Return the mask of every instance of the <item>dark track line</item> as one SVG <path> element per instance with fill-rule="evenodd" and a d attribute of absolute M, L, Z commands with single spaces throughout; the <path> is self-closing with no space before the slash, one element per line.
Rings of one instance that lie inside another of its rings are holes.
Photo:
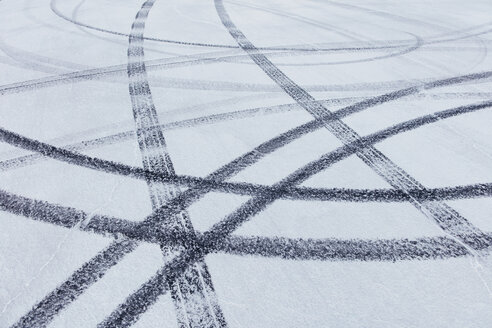
<path fill-rule="evenodd" d="M 108 237 L 126 237 L 132 240 L 160 244 L 178 245 L 187 240 L 188 236 L 174 231 L 164 231 L 161 226 L 156 226 L 152 221 L 148 220 L 145 224 L 138 222 L 102 215 L 90 215 L 84 211 L 39 200 L 32 199 L 17 195 L 6 191 L 0 190 L 0 210 L 8 212 L 18 216 L 22 216 L 33 220 L 51 224 L 60 227 L 72 229 L 76 228 L 82 231 L 93 233 Z"/>
<path fill-rule="evenodd" d="M 146 71 L 143 42 L 143 38 L 146 20 L 155 0 L 146 0 L 137 14 L 131 28 L 128 47 L 128 68 L 129 89 L 136 128 L 136 132 L 144 169 L 158 174 L 175 175 L 174 167 L 167 149 L 165 138 L 161 129 L 151 127 L 160 127 L 158 116 L 152 97 Z M 176 311 L 178 324 L 181 327 L 228 327 L 218 301 L 211 279 L 205 279 L 210 276 L 207 266 L 203 260 L 195 263 L 175 279 L 166 279 Z M 193 238 L 195 232 L 188 214 L 185 209 L 175 215 L 169 216 L 154 217 L 154 223 L 162 225 L 163 231 L 171 231 L 189 236 L 189 240 Z M 168 201 L 181 192 L 177 186 L 147 180 L 152 207 L 154 212 L 165 205 Z M 169 258 L 173 254 L 183 250 L 182 245 L 171 245 L 163 243 L 161 247 L 164 259 Z M 121 321 L 120 317 L 113 314 L 100 326 L 112 327 Z"/>
<path fill-rule="evenodd" d="M 408 45 L 392 45 L 380 46 L 380 50 L 394 49 L 403 48 L 403 49 L 387 54 L 366 58 L 350 60 L 345 60 L 328 62 L 306 63 L 276 63 L 277 66 L 300 66 L 304 67 L 309 66 L 332 65 L 337 65 L 358 63 L 367 62 L 390 58 L 407 54 L 420 48 L 424 44 L 424 40 L 417 36 L 410 33 L 407 33 L 414 37 L 415 41 Z M 299 21 L 340 35 L 349 38 L 353 39 L 350 32 L 344 29 L 334 26 L 329 25 L 324 22 L 322 23 L 299 16 L 277 10 L 274 10 L 269 8 L 245 4 L 232 1 L 226 1 L 232 4 L 238 6 L 253 9 L 283 17 L 293 20 Z M 404 42 L 407 40 L 403 40 L 400 42 Z M 386 41 L 388 43 L 392 43 L 390 42 Z"/>
<path fill-rule="evenodd" d="M 278 85 L 294 100 L 315 118 L 320 119 L 332 113 L 326 108 L 318 103 L 312 103 L 315 99 L 287 76 L 253 45 L 231 20 L 221 0 L 214 0 L 216 10 L 224 26 L 242 49 L 249 54 L 251 59 Z M 482 249 L 491 245 L 492 241 L 489 237 L 474 226 L 456 211 L 446 204 L 441 202 L 420 202 L 413 200 L 412 204 L 427 217 L 431 219 L 446 232 L 460 240 L 473 249 Z M 413 189 L 424 189 L 424 186 L 375 148 L 370 145 L 355 153 L 363 161 L 375 172 L 389 183 L 393 188 L 405 191 Z M 361 142 L 360 136 L 352 129 L 340 120 L 333 120 L 324 123 L 325 128 L 346 145 Z M 472 235 L 476 237 L 463 239 L 464 235 L 468 236 Z"/>
<path fill-rule="evenodd" d="M 151 214 L 143 223 L 102 215 L 89 216 L 86 212 L 72 208 L 58 205 L 43 201 L 31 199 L 0 190 L 0 209 L 7 212 L 34 220 L 66 228 L 77 228 L 82 231 L 95 233 L 104 236 L 122 236 L 137 241 L 152 243 L 172 245 L 193 245 L 193 241 L 189 239 L 190 236 L 178 231 L 171 230 L 165 231 L 151 219 Z M 335 201 L 408 201 L 408 195 L 403 194 L 397 190 L 366 190 L 335 189 L 324 192 L 324 200 Z M 492 196 L 492 183 L 459 187 L 430 189 L 424 192 L 419 190 L 412 193 L 417 197 L 456 199 L 481 196 Z M 269 192 L 283 193 L 282 198 L 291 199 L 292 190 L 302 190 L 310 188 L 289 188 L 282 190 L 271 187 Z M 161 213 L 168 215 L 166 211 L 172 215 L 176 208 L 160 209 Z M 314 197 L 310 195 L 305 199 L 318 201 L 322 197 Z"/>
<path fill-rule="evenodd" d="M 0 139 L 12 145 L 58 160 L 88 168 L 119 175 L 128 176 L 140 179 L 171 183 L 189 187 L 198 190 L 228 192 L 243 195 L 257 195 L 264 191 L 275 192 L 275 188 L 255 184 L 240 182 L 223 182 L 228 178 L 245 168 L 255 163 L 265 156 L 299 137 L 308 131 L 312 131 L 321 127 L 323 122 L 317 120 L 313 120 L 278 136 L 262 144 L 251 151 L 237 158 L 205 178 L 194 177 L 183 175 L 172 175 L 152 172 L 144 169 L 84 155 L 21 136 L 10 131 L 0 128 Z M 362 138 L 336 150 L 341 153 L 350 154 L 395 135 L 439 120 L 491 107 L 492 102 L 488 101 L 447 110 L 428 115 L 398 124 L 389 128 Z M 305 187 L 285 190 L 283 197 L 297 199 L 301 196 L 311 200 L 339 200 L 344 199 L 343 189 L 336 189 L 308 188 Z M 409 199 L 400 195 L 405 194 L 409 198 L 417 196 L 417 200 L 423 199 L 425 200 L 446 197 L 441 191 L 424 188 L 415 188 L 404 191 L 397 191 L 393 194 L 374 194 L 374 197 L 368 197 L 367 201 L 380 200 L 388 196 L 388 201 L 404 201 Z M 463 188 L 464 195 L 474 196 L 489 195 L 488 184 L 479 184 Z M 177 196 L 175 201 L 184 201 L 184 194 L 192 193 L 191 188 Z M 339 111 L 340 115 L 349 113 L 355 110 L 351 105 L 344 110 Z M 360 191 L 346 191 L 348 195 L 360 194 Z M 457 197 L 460 191 L 459 187 L 454 192 Z M 174 204 L 174 200 L 170 200 L 169 204 Z M 419 191 L 422 191 L 422 196 L 418 196 Z M 334 114 L 333 119 L 338 115 Z"/>
<path fill-rule="evenodd" d="M 280 258 L 290 260 L 344 261 L 391 261 L 414 260 L 430 260 L 460 257 L 468 255 L 467 249 L 454 240 L 446 237 L 435 237 L 419 238 L 414 240 L 406 239 L 390 239 L 364 240 L 358 239 L 342 240 L 334 238 L 324 239 L 296 239 L 280 237 L 253 237 L 231 236 L 222 242 L 215 251 L 230 254 Z"/>
<path fill-rule="evenodd" d="M 37 151 L 55 158 L 64 160 L 70 162 L 74 160 L 80 164 L 87 167 L 94 168 L 113 169 L 114 172 L 118 172 L 119 168 L 124 167 L 121 173 L 132 174 L 132 168 L 119 164 L 107 161 L 103 161 L 82 155 L 70 152 L 64 152 L 58 148 L 23 137 L 6 131 L 2 129 L 0 132 L 0 137 L 12 144 L 16 144 L 30 150 Z M 419 90 L 415 88 L 411 90 L 406 89 L 385 95 L 373 98 L 345 108 L 340 113 L 347 113 L 356 112 L 362 108 L 365 108 L 410 94 Z M 160 209 L 174 213 L 187 206 L 194 200 L 199 198 L 201 194 L 191 189 L 186 191 L 171 201 L 166 208 Z M 249 156 L 244 156 L 241 160 L 234 162 L 221 173 L 223 174 L 229 170 L 235 170 L 242 168 L 235 165 L 243 165 L 249 161 L 253 160 L 260 155 L 263 156 L 274 149 L 269 148 L 272 144 L 275 145 L 277 141 L 264 144 L 263 148 L 258 149 L 254 152 L 251 152 Z M 483 74 L 465 76 L 433 82 L 426 86 L 430 88 L 471 80 L 475 78 L 481 78 L 489 75 Z M 316 127 L 320 127 L 319 121 L 314 120 L 310 128 Z M 285 141 L 293 137 L 291 132 L 283 137 Z M 167 181 L 161 177 L 155 177 L 156 181 Z M 144 172 L 139 177 L 145 179 L 148 173 Z M 116 171 L 111 167 L 114 163 L 117 167 Z M 210 185 L 202 190 L 205 194 Z M 71 153 L 76 157 L 70 156 L 66 155 Z M 304 131 L 297 129 L 293 129 L 293 131 Z M 186 265 L 181 262 L 180 266 Z M 82 158 L 82 161 L 77 160 Z"/>
<path fill-rule="evenodd" d="M 366 242 L 322 240 L 316 240 L 311 243 L 301 241 L 280 239 L 276 241 L 278 248 L 271 248 L 273 241 L 267 239 L 260 242 L 258 238 L 248 239 L 233 236 L 231 240 L 225 239 L 225 244 L 207 243 L 207 239 L 203 238 L 201 250 L 215 251 L 212 246 L 216 246 L 218 251 L 224 251 L 237 254 L 241 252 L 240 245 L 249 245 L 248 249 L 243 249 L 242 253 L 289 258 L 294 257 L 298 259 L 326 259 L 347 260 L 351 259 L 366 260 L 395 260 L 441 258 L 466 255 L 466 249 L 452 240 L 443 239 L 439 237 L 435 240 L 413 241 L 402 240 L 398 241 L 370 241 Z M 140 314 L 147 308 L 135 305 L 146 304 L 151 301 L 155 301 L 158 295 L 165 291 L 162 285 L 158 284 L 159 288 L 154 288 L 161 276 L 156 276 L 138 293 L 129 298 L 130 303 L 124 303 L 124 307 L 120 307 L 107 319 L 108 327 L 117 327 L 122 323 L 132 323 L 136 318 L 135 314 Z M 72 278 L 56 290 L 62 290 L 69 295 L 63 298 L 73 300 L 77 296 L 76 292 L 82 292 L 87 286 L 87 278 L 82 278 L 83 284 L 77 289 L 69 293 L 66 286 L 73 286 Z M 60 308 L 60 298 L 50 297 L 49 302 L 45 299 L 44 301 L 48 308 Z M 99 256 L 84 267 L 93 269 L 88 271 L 94 273 L 94 268 Z M 80 278 L 80 272 L 87 273 L 81 267 L 73 277 Z M 348 247 L 342 253 L 340 248 L 344 245 Z M 109 223 L 115 223 L 110 218 Z M 148 298 L 141 298 L 149 294 Z M 270 252 L 265 251 L 270 248 Z M 103 266 L 104 270 L 108 268 Z M 315 254 L 319 254 L 316 258 Z"/>
<path fill-rule="evenodd" d="M 127 254 L 136 249 L 137 245 L 135 241 L 125 239 L 125 240 L 112 242 L 106 249 L 99 253 L 93 258 L 76 271 L 63 283 L 50 293 L 41 301 L 34 305 L 31 310 L 14 324 L 11 328 L 37 328 L 46 327 L 55 317 L 58 313 L 82 294 L 90 286 L 96 282 L 111 268 L 118 263 Z"/>
<path fill-rule="evenodd" d="M 422 123 L 427 121 L 425 120 L 433 116 L 434 120 L 435 120 L 448 117 L 452 115 L 453 111 L 452 110 L 447 110 L 449 111 L 444 111 L 440 114 L 430 115 L 426 117 L 418 119 L 413 120 L 413 122 L 419 122 Z M 400 124 L 401 128 L 401 129 L 405 129 L 415 124 L 405 123 Z M 31 209 L 32 207 L 28 206 L 29 210 L 20 211 L 20 213 L 31 213 L 36 212 Z M 389 135 L 389 133 L 383 132 L 379 134 L 387 138 Z M 395 128 L 390 128 L 386 130 L 393 131 L 393 134 L 399 130 Z M 114 224 L 115 223 L 113 219 L 109 219 L 109 224 L 113 223 Z M 236 248 L 233 248 L 234 252 L 238 252 L 237 246 Z M 66 218 L 67 218 L 67 215 L 62 215 L 59 217 Z M 1 203 L 7 204 L 11 202 L 5 202 L 5 201 Z M 77 222 L 77 218 L 76 220 L 72 220 L 71 222 Z M 404 252 L 403 254 L 407 254 L 408 256 L 408 252 Z M 130 230 L 134 231 L 133 226 Z M 20 208 L 16 205 L 16 209 Z M 300 255 L 296 255 L 297 257 L 301 257 Z M 53 213 L 51 210 L 48 212 Z M 259 253 L 263 252 L 266 252 L 264 250 Z M 43 206 L 42 209 L 46 209 Z M 264 247 L 260 249 L 265 249 L 265 247 Z M 15 203 L 18 204 L 17 200 Z M 455 110 L 454 111 L 455 112 L 459 112 Z M 174 242 L 180 242 L 178 241 L 180 240 L 176 241 Z M 97 222 L 95 221 L 90 221 L 93 222 Z M 77 214 L 80 212 L 76 212 Z"/>
<path fill-rule="evenodd" d="M 294 200 L 313 201 L 333 201 L 356 202 L 407 202 L 412 200 L 423 201 L 434 201 L 453 200 L 480 197 L 488 197 L 492 196 L 492 183 L 485 183 L 461 186 L 438 188 L 415 189 L 404 192 L 400 190 L 391 189 L 387 190 L 372 190 L 364 189 L 360 190 L 348 189 L 331 189 L 303 187 L 291 188 L 286 189 L 282 195 L 282 198 Z M 323 165 L 329 165 L 327 160 Z"/>
<path fill-rule="evenodd" d="M 301 109 L 297 103 L 293 103 L 264 107 L 260 107 L 230 112 L 205 116 L 162 124 L 158 127 L 150 127 L 150 129 L 159 128 L 165 130 L 169 130 L 192 127 L 215 123 L 230 120 L 254 117 L 258 115 L 266 115 L 287 112 Z M 109 145 L 125 141 L 134 138 L 135 134 L 133 130 L 130 130 L 98 138 L 85 140 L 62 146 L 61 148 L 72 151 L 90 150 L 102 146 Z M 48 158 L 37 153 L 0 161 L 0 172 L 35 164 Z M 460 99 L 468 97 L 488 98 L 492 98 L 492 93 L 447 93 L 443 94 L 428 95 L 424 94 L 420 95 L 426 97 L 433 99 L 448 99 L 454 97 Z M 320 100 L 319 102 L 324 105 L 335 105 L 346 104 L 355 101 L 360 101 L 363 97 L 349 97 L 345 98 L 340 98 Z M 354 112 L 344 114 L 337 111 L 333 113 L 340 118 L 342 118 L 355 113 Z M 418 98 L 418 94 L 412 96 Z"/>
<path fill-rule="evenodd" d="M 135 246 L 134 242 L 129 239 L 125 239 L 122 241 L 113 242 L 109 248 L 120 254 L 111 265 L 103 265 L 104 256 L 104 252 L 101 252 L 77 271 L 75 276 L 70 277 L 67 281 L 35 306 L 29 313 L 24 316 L 18 324 L 24 327 L 30 327 L 38 322 L 49 323 L 57 313 L 78 297 L 83 291 L 89 287 L 105 274 L 108 269 L 118 263 L 122 257 L 132 251 L 135 247 L 129 248 L 124 245 L 131 242 Z M 205 289 L 209 301 L 213 301 L 213 288 L 205 264 L 195 266 L 200 272 L 202 280 L 208 283 Z M 96 232 L 106 234 L 108 231 L 94 230 L 94 225 L 101 222 L 110 222 L 114 223 L 116 219 L 109 219 L 105 217 L 96 216 L 92 218 L 88 226 L 83 226 L 83 230 Z M 176 235 L 167 233 L 165 238 L 154 240 L 161 243 L 167 240 L 176 240 Z M 217 304 L 211 306 L 215 305 L 214 310 L 215 320 L 221 320 L 221 314 Z M 74 280 L 84 282 L 81 286 L 74 290 L 70 290 L 69 287 L 74 286 Z M 73 225 L 79 221 L 77 216 L 68 216 L 74 219 L 69 222 L 73 227 Z M 188 274 L 186 279 L 191 282 L 195 281 L 193 275 Z M 185 295 L 184 289 L 186 281 L 182 281 L 181 287 L 181 292 Z M 46 217 L 41 213 L 36 218 L 46 220 Z M 150 2 L 146 2 L 143 7 L 147 10 Z M 155 135 L 155 130 L 145 129 Z M 168 244 L 180 245 L 177 241 Z M 137 102 L 133 103 L 138 106 L 143 104 Z M 65 213 L 66 208 L 61 208 L 63 213 Z M 129 68 L 129 77 L 131 78 L 130 66 Z M 60 209 L 55 207 L 57 214 Z M 91 279 L 94 275 L 98 279 Z M 142 90 L 141 86 L 136 90 Z M 15 207 L 13 211 L 19 211 Z M 119 320 L 122 318 L 116 318 L 113 320 Z M 171 283 L 174 289 L 175 284 Z M 57 295 L 62 296 L 61 300 Z M 12 204 L 12 202 L 7 202 L 7 204 Z M 131 232 L 135 235 L 135 230 Z M 66 219 L 63 215 L 61 218 Z M 53 210 L 53 206 L 49 209 Z M 46 221 L 50 221 L 51 217 Z M 62 292 L 64 294 L 56 294 Z M 56 311 L 52 311 L 55 307 Z M 132 87 L 130 91 L 132 94 Z"/>
<path fill-rule="evenodd" d="M 266 107 L 260 107 L 218 114 L 216 114 L 162 124 L 157 127 L 149 127 L 149 129 L 156 129 L 169 130 L 193 127 L 231 120 L 253 117 L 259 115 L 266 115 L 286 112 L 299 109 L 296 103 Z M 109 145 L 133 139 L 136 136 L 134 130 L 129 130 L 111 135 L 82 141 L 62 146 L 63 149 L 73 151 L 90 150 L 102 146 Z M 6 160 L 0 161 L 0 172 L 35 164 L 48 158 L 36 153 Z M 332 104 L 341 104 L 350 102 L 352 98 L 344 98 L 346 99 L 324 100 L 322 101 Z"/>
<path fill-rule="evenodd" d="M 423 238 L 407 241 L 421 250 L 430 247 L 424 254 L 410 252 L 406 247 L 407 239 L 384 241 L 381 245 L 377 242 L 354 239 L 355 240 L 325 239 L 296 239 L 276 237 L 272 238 L 262 237 L 245 237 L 233 235 L 229 237 L 213 251 L 217 251 L 235 254 L 244 254 L 260 256 L 279 257 L 288 259 L 290 257 L 301 260 L 350 260 L 394 260 L 431 259 L 435 256 L 444 258 L 465 255 L 455 251 L 461 247 L 455 240 L 444 237 Z M 3 210 L 17 215 L 67 228 L 79 227 L 83 231 L 97 233 L 106 236 L 114 236 L 123 235 L 135 242 L 142 242 L 175 245 L 188 243 L 188 236 L 158 229 L 149 224 L 145 226 L 137 222 L 103 216 L 94 216 L 89 219 L 88 214 L 79 210 L 30 199 L 2 191 L 0 191 L 0 202 Z M 371 255 L 364 259 L 358 249 L 366 249 Z M 115 249 L 114 243 L 128 242 L 119 238 L 108 247 Z M 379 251 L 377 245 L 384 246 L 389 245 L 385 252 Z M 203 233 L 197 232 L 199 245 L 203 237 Z M 345 243 L 348 247 L 343 251 L 339 248 Z M 395 257 L 391 258 L 390 248 L 395 252 Z M 332 248 L 337 248 L 338 252 L 330 253 Z M 90 221 L 85 225 L 78 225 L 84 221 Z M 99 255 L 89 262 L 94 263 L 96 258 L 103 256 Z M 398 253 L 406 256 L 397 257 Z M 340 259 L 335 255 L 340 253 Z M 82 281 L 89 281 L 85 277 Z M 402 245 L 400 250 L 397 245 Z M 66 224 L 68 218 L 70 223 Z M 243 249 L 242 245 L 247 245 Z"/>
<path fill-rule="evenodd" d="M 275 200 L 275 195 L 266 193 L 261 197 L 257 197 L 247 202 L 236 211 L 214 226 L 204 236 L 206 248 L 215 248 L 231 233 L 249 218 L 264 209 L 267 205 Z M 436 220 L 439 225 L 455 237 L 476 248 L 490 245 L 490 239 L 447 206 L 438 204 L 437 212 L 432 213 L 436 215 L 446 211 L 452 215 L 444 218 L 459 221 L 460 229 L 449 231 L 454 227 L 443 225 L 442 221 Z M 282 80 L 279 84 L 294 100 L 307 109 L 312 97 L 289 79 L 264 56 L 260 55 L 250 54 L 251 58 L 276 82 Z M 202 248 L 193 252 L 185 252 L 161 269 L 158 274 L 170 276 L 183 272 L 188 265 L 204 257 L 206 253 Z M 230 20 L 220 0 L 215 0 L 216 8 L 223 23 L 242 48 L 247 52 L 252 49 L 257 50 L 234 25 Z M 381 153 L 369 148 L 371 152 L 367 154 L 370 160 L 365 159 L 367 164 L 377 168 L 372 160 L 377 159 L 387 167 L 391 165 L 393 170 L 402 171 Z M 341 128 L 350 142 L 359 142 L 359 137 L 339 120 L 336 128 Z M 275 185 L 285 187 L 303 180 L 300 176 L 294 174 Z M 396 98 L 402 97 L 417 92 L 421 89 L 426 89 L 425 86 L 418 88 L 409 88 L 405 90 L 401 90 Z M 452 78 L 447 81 L 460 82 L 468 80 L 472 75 Z M 367 105 L 371 102 L 386 102 L 388 99 L 376 97 L 370 100 Z M 397 173 L 397 177 L 400 176 L 404 178 L 401 182 L 408 180 L 413 181 L 406 173 L 402 175 Z M 132 301 L 130 296 L 120 307 L 128 306 Z M 427 87 L 435 87 L 442 85 L 442 81 L 428 85 Z M 467 238 L 460 232 L 471 232 L 472 238 Z M 327 115 L 327 110 L 321 106 L 323 117 Z M 388 171 L 375 170 L 380 174 L 387 173 Z M 435 204 L 425 204 L 430 209 Z M 331 128 L 333 133 L 341 132 Z M 491 76 L 489 71 L 486 76 Z"/>
<path fill-rule="evenodd" d="M 157 299 L 158 292 L 159 293 L 163 292 L 161 291 L 163 290 L 158 290 L 156 294 L 155 289 L 149 287 L 147 290 L 148 290 L 151 295 L 155 295 L 155 299 Z M 466 250 L 464 249 L 463 250 L 466 254 Z M 139 309 L 137 310 L 141 310 L 143 309 Z"/>
<path fill-rule="evenodd" d="M 67 228 L 72 228 L 88 218 L 85 212 L 68 207 L 51 204 L 45 201 L 35 200 L 20 196 L 1 190 L 0 191 L 0 210 L 35 220 L 49 223 Z"/>
<path fill-rule="evenodd" d="M 282 196 L 283 191 L 289 188 L 293 185 L 301 183 L 314 174 L 313 170 L 303 168 L 295 172 L 273 186 L 274 191 L 270 192 L 268 191 L 256 196 L 245 203 L 238 209 L 213 226 L 210 230 L 202 234 L 201 240 L 199 248 L 193 248 L 182 253 L 162 268 L 156 275 L 163 275 L 168 277 L 178 275 L 186 269 L 190 263 L 203 259 L 207 254 L 223 247 L 224 243 L 231 234 L 245 222 Z M 355 153 L 358 151 L 357 146 L 362 147 L 361 143 L 355 141 L 353 146 L 351 144 L 340 147 L 338 153 L 337 151 L 330 153 L 332 157 L 333 162 L 342 158 L 349 156 L 348 153 Z M 458 235 L 459 239 L 470 240 L 474 240 L 478 237 L 485 238 L 492 241 L 492 235 L 487 235 L 483 233 L 478 236 L 473 231 L 468 235 L 465 233 Z M 117 312 L 124 308 L 135 306 L 132 295 L 127 300 L 118 307 Z M 149 306 L 155 301 L 153 297 L 140 301 L 145 307 Z M 461 249 L 464 253 L 469 254 L 467 249 L 456 243 L 453 249 Z M 178 201 L 176 205 L 167 204 L 169 206 L 179 206 L 183 204 L 183 201 Z M 143 286 L 134 293 L 141 294 Z M 147 282 L 144 286 L 147 290 L 151 282 Z M 407 254 L 403 250 L 400 254 Z M 488 247 L 490 244 L 482 245 Z M 382 137 L 385 133 L 383 130 Z"/>

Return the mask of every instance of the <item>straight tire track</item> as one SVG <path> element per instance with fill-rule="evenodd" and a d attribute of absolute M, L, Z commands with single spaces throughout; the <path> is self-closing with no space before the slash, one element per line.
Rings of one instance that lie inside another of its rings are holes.
<path fill-rule="evenodd" d="M 153 172 L 172 176 L 176 175 L 172 161 L 168 152 L 166 143 L 158 118 L 146 72 L 143 36 L 148 15 L 156 0 L 146 0 L 136 16 L 130 32 L 128 48 L 128 68 L 129 90 L 136 127 L 136 132 L 144 169 Z M 178 325 L 183 328 L 204 327 L 227 327 L 225 319 L 219 305 L 206 263 L 203 260 L 195 263 L 179 276 L 172 279 L 166 278 L 176 310 Z M 158 219 L 164 231 L 170 231 L 190 236 L 191 241 L 195 233 L 189 215 L 185 209 L 174 215 L 162 217 Z M 181 192 L 175 185 L 147 180 L 153 212 L 162 207 L 171 199 Z M 165 261 L 172 257 L 174 253 L 184 250 L 184 246 L 176 245 L 160 244 Z M 105 327 L 118 327 L 120 319 L 114 316 L 99 326 Z"/>

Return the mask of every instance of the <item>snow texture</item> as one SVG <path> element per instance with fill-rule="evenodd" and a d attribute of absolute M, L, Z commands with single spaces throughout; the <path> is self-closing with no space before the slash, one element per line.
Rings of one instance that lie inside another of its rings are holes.
<path fill-rule="evenodd" d="M 252 0 L 146 0 L 2 0 L 0 8 L 0 327 L 331 327 L 492 327 L 492 130 L 492 59 L 487 50 L 492 47 L 491 0 L 386 1 Z"/>

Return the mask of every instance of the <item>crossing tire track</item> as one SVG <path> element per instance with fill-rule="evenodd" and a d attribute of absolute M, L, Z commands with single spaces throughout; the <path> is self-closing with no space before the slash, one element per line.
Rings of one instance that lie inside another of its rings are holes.
<path fill-rule="evenodd" d="M 129 90 L 136 127 L 136 133 L 144 169 L 152 172 L 174 176 L 175 172 L 161 128 L 154 128 L 160 126 L 147 76 L 144 55 L 143 38 L 146 20 L 156 0 L 146 0 L 136 16 L 131 29 L 128 47 L 128 68 Z M 183 273 L 174 279 L 166 278 L 175 307 L 179 327 L 227 327 L 226 322 L 218 301 L 205 261 L 200 261 L 187 268 Z M 168 201 L 180 193 L 178 187 L 157 182 L 151 180 L 147 180 L 153 211 L 165 206 Z M 174 215 L 162 217 L 157 220 L 163 227 L 164 231 L 171 231 L 192 236 L 194 232 L 190 218 L 185 209 Z M 173 246 L 162 243 L 161 247 L 165 261 L 176 252 L 182 250 L 181 245 Z M 112 327 L 110 323 L 104 326 Z"/>
<path fill-rule="evenodd" d="M 214 0 L 217 12 L 223 24 L 238 44 L 262 70 L 294 100 L 315 118 L 320 119 L 331 113 L 327 108 L 316 102 L 312 96 L 289 78 L 252 44 L 231 20 L 221 0 Z M 411 203 L 427 217 L 431 219 L 440 226 L 443 230 L 461 241 L 473 249 L 484 249 L 492 244 L 490 238 L 473 225 L 456 211 L 446 204 L 438 201 L 428 202 L 430 201 L 419 202 L 413 199 Z M 424 186 L 398 166 L 377 149 L 371 146 L 355 152 L 360 159 L 394 188 L 406 191 L 413 189 L 424 189 Z M 360 136 L 352 129 L 340 120 L 332 120 L 323 124 L 325 128 L 334 135 L 346 145 L 362 142 Z M 462 236 L 475 236 L 472 238 Z"/>

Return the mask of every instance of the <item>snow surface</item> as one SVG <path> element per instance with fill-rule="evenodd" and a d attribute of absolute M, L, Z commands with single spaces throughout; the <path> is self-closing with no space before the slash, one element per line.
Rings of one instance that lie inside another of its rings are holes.
<path fill-rule="evenodd" d="M 97 0 L 4 0 L 0 2 L 0 278 L 0 327 L 226 327 L 492 327 L 492 182 L 492 56 L 491 0 L 386 1 L 248 0 L 175 1 Z M 49 296 L 109 246 L 124 251 L 120 257 L 109 254 L 105 268 L 85 271 L 82 280 L 62 292 Z M 319 169 L 310 165 L 297 180 L 283 180 L 315 160 L 346 152 Z M 162 279 L 148 288 L 154 293 L 132 302 L 130 297 L 154 276 Z M 304 124 L 310 128 L 276 144 L 270 141 Z M 249 152 L 249 160 L 235 166 L 229 163 Z M 225 175 L 212 174 L 228 164 L 231 170 Z M 142 222 L 158 217 L 145 232 Z M 96 226 L 104 217 L 110 221 L 106 226 Z"/>

